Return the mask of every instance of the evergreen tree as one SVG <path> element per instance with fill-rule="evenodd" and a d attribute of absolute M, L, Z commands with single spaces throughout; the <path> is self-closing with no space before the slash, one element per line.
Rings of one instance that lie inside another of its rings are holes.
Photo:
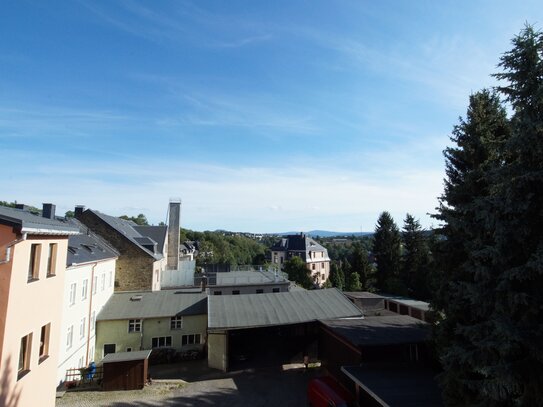
<path fill-rule="evenodd" d="M 487 90 L 471 95 L 466 120 L 460 119 L 460 124 L 454 127 L 451 139 L 457 146 L 445 149 L 446 171 L 445 189 L 441 199 L 436 218 L 444 222 L 442 233 L 444 237 L 437 246 L 438 269 L 440 273 L 440 283 L 434 292 L 433 306 L 438 312 L 438 323 L 435 330 L 435 339 L 441 362 L 444 368 L 442 379 L 446 404 L 455 405 L 471 405 L 483 403 L 485 398 L 481 394 L 481 383 L 485 378 L 483 372 L 492 356 L 492 351 L 485 340 L 491 331 L 488 321 L 493 307 L 492 226 L 492 199 L 495 192 L 493 177 L 504 161 L 504 143 L 508 135 L 508 123 L 505 111 L 497 96 Z"/>
<path fill-rule="evenodd" d="M 370 291 L 374 289 L 375 283 L 375 271 L 372 266 L 369 262 L 368 257 L 368 253 L 364 246 L 359 242 L 355 242 L 357 243 L 353 243 L 353 250 L 351 258 L 352 271 L 358 274 L 361 286 L 361 289 Z"/>
<path fill-rule="evenodd" d="M 513 115 L 511 119 L 511 136 L 506 145 L 508 155 L 504 165 L 497 174 L 498 183 L 494 214 L 495 220 L 494 231 L 495 249 L 494 268 L 498 273 L 495 279 L 495 302 L 491 319 L 492 333 L 487 340 L 492 341 L 495 358 L 485 373 L 486 379 L 481 392 L 497 403 L 512 405 L 541 405 L 543 398 L 543 352 L 541 348 L 543 341 L 543 217 L 543 34 L 528 26 L 513 40 L 513 49 L 502 56 L 500 66 L 504 72 L 494 75 L 506 83 L 499 88 L 513 108 Z"/>
<path fill-rule="evenodd" d="M 348 285 L 347 290 L 350 291 L 360 291 L 362 287 L 361 285 L 360 278 L 359 274 L 356 272 L 352 272 L 349 277 Z"/>
<path fill-rule="evenodd" d="M 344 274 L 342 279 L 342 271 L 335 262 L 332 262 L 330 268 L 330 275 L 328 280 L 326 280 L 331 282 L 332 286 L 338 288 L 339 290 L 343 290 L 344 288 Z"/>
<path fill-rule="evenodd" d="M 428 281 L 430 272 L 429 267 L 430 258 L 428 245 L 425 233 L 422 229 L 420 222 L 408 213 L 405 218 L 402 232 L 403 250 L 401 269 L 401 280 L 407 289 L 408 295 L 421 300 L 427 300 L 429 296 Z"/>
<path fill-rule="evenodd" d="M 377 267 L 377 285 L 380 289 L 385 290 L 391 288 L 396 291 L 396 285 L 399 279 L 400 263 L 400 235 L 399 230 L 392 217 L 387 211 L 380 213 L 377 223 L 374 236 L 373 249 L 373 253 L 376 259 Z"/>

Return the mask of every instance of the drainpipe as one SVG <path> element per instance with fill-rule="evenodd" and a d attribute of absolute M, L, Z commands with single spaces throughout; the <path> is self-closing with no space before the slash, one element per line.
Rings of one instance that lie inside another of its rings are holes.
<path fill-rule="evenodd" d="M 14 240 L 6 245 L 6 255 L 5 260 L 0 260 L 0 265 L 6 264 L 10 262 L 11 260 L 11 251 L 12 247 L 20 242 L 25 241 L 27 238 L 27 233 L 23 233 L 21 238 Z"/>
<path fill-rule="evenodd" d="M 91 327 L 92 304 L 93 304 L 94 281 L 94 277 L 95 269 L 98 263 L 94 263 L 92 267 L 91 276 L 90 292 L 89 307 L 88 316 L 87 337 L 86 356 L 85 360 L 86 360 L 85 366 L 89 366 L 89 349 L 91 333 L 90 329 Z M 95 337 L 96 335 L 96 328 L 95 330 Z"/>

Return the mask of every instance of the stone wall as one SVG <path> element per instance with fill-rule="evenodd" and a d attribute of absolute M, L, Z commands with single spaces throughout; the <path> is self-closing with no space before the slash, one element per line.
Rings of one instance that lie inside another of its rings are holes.
<path fill-rule="evenodd" d="M 153 290 L 153 270 L 156 260 L 115 230 L 88 209 L 78 216 L 79 220 L 97 234 L 109 242 L 120 254 L 116 263 L 115 284 L 115 291 L 126 291 Z"/>

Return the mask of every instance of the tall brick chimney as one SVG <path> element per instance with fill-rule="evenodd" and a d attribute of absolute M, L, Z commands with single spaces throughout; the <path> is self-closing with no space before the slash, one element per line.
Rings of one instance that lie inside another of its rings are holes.
<path fill-rule="evenodd" d="M 167 269 L 172 270 L 177 270 L 179 266 L 180 231 L 180 223 L 181 199 L 171 199 L 169 204 L 168 227 L 168 240 L 167 263 Z"/>
<path fill-rule="evenodd" d="M 55 218 L 56 205 L 49 203 L 43 203 L 42 208 L 42 215 L 44 218 L 53 219 Z"/>

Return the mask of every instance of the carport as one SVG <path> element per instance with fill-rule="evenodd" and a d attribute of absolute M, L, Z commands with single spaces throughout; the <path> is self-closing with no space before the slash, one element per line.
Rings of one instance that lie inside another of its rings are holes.
<path fill-rule="evenodd" d="M 338 318 L 361 317 L 361 312 L 338 289 L 326 289 L 322 290 L 298 291 L 263 294 L 251 294 L 232 296 L 208 296 L 208 363 L 210 367 L 226 371 L 233 367 L 245 367 L 254 364 L 282 364 L 303 356 L 317 340 L 318 328 L 315 321 Z"/>

